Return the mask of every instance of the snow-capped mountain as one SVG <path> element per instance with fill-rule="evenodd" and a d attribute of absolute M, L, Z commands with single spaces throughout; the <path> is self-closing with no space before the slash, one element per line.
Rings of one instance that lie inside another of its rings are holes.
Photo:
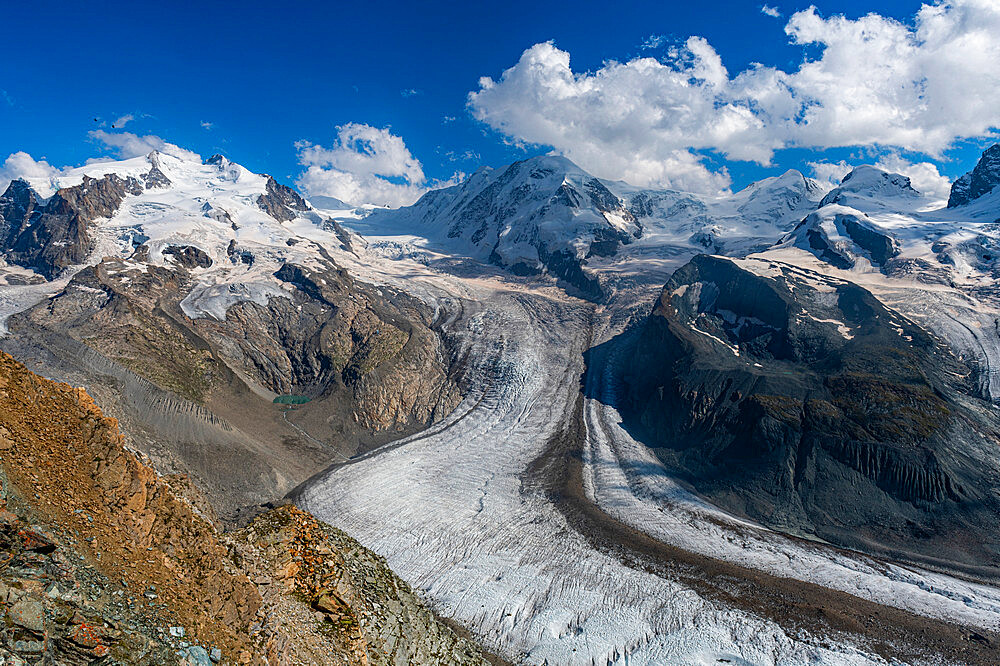
<path fill-rule="evenodd" d="M 285 261 L 302 261 L 316 254 L 315 248 L 295 247 L 305 234 L 324 239 L 331 235 L 320 227 L 323 221 L 297 193 L 268 176 L 254 174 L 221 156 L 214 156 L 203 164 L 153 152 L 146 156 L 123 161 L 98 163 L 75 169 L 45 181 L 13 181 L 0 199 L 4 243 L 0 250 L 8 263 L 34 270 L 51 279 L 65 269 L 96 262 L 105 257 L 132 258 L 137 248 L 143 245 L 142 262 L 157 266 L 194 262 L 193 267 L 201 268 L 199 294 L 206 289 L 221 293 L 230 285 L 242 285 L 232 292 L 259 299 L 263 293 L 281 293 L 281 284 L 270 275 Z M 205 312 L 224 316 L 224 303 L 221 311 L 211 305 Z M 51 195 L 44 200 L 32 188 Z"/>
<path fill-rule="evenodd" d="M 520 276 L 548 272 L 565 280 L 591 297 L 600 294 L 596 281 L 581 270 L 581 265 L 592 256 L 613 256 L 621 246 L 631 243 L 641 235 L 641 228 L 623 201 L 604 184 L 563 157 L 544 156 L 530 159 L 497 169 L 482 168 L 459 185 L 429 192 L 412 206 L 397 210 L 375 210 L 365 222 L 370 229 L 408 229 L 412 233 L 423 233 L 471 257 L 503 267 Z"/>
<path fill-rule="evenodd" d="M 132 433 L 151 433 L 169 468 L 179 468 L 201 480 L 214 491 L 218 510 L 229 520 L 252 498 L 284 492 L 333 461 L 408 430 L 425 425 L 454 405 L 457 392 L 448 376 L 442 340 L 430 327 L 434 311 L 399 290 L 360 282 L 342 265 L 354 260 L 351 235 L 286 186 L 217 155 L 204 162 L 155 153 L 133 159 L 89 164 L 49 180 L 12 182 L 0 200 L 0 308 L 8 330 L 0 345 L 22 358 L 37 358 L 37 371 L 101 392 L 108 383 L 116 387 L 115 414 L 133 424 Z M 280 396 L 302 402 L 292 419 L 270 405 Z"/>
<path fill-rule="evenodd" d="M 795 225 L 822 197 L 825 191 L 817 182 L 793 170 L 765 179 L 727 197 L 707 197 L 678 191 L 636 188 L 626 183 L 601 180 L 590 175 L 564 157 L 541 156 L 495 169 L 481 168 L 460 185 L 429 192 L 414 205 L 395 210 L 375 210 L 362 221 L 344 221 L 368 235 L 421 235 L 431 247 L 449 253 L 457 253 L 503 267 L 517 275 L 551 274 L 586 297 L 599 300 L 606 295 L 601 271 L 634 257 L 680 253 L 717 252 L 739 254 L 769 246 Z"/>
<path fill-rule="evenodd" d="M 764 178 L 729 196 L 709 197 L 669 190 L 637 189 L 620 182 L 611 186 L 628 201 L 628 207 L 643 226 L 644 244 L 649 245 L 660 240 L 678 242 L 686 233 L 688 242 L 702 250 L 724 253 L 737 253 L 768 245 L 802 219 L 804 214 L 815 207 L 826 191 L 817 181 L 805 177 L 798 171 L 790 170 L 779 176 Z"/>
<path fill-rule="evenodd" d="M 919 192 L 912 187 L 910 179 L 900 174 L 889 173 L 870 165 L 863 165 L 852 170 L 844 177 L 839 185 L 824 196 L 819 206 L 834 204 L 853 207 L 863 211 L 876 210 L 905 210 L 923 203 Z"/>

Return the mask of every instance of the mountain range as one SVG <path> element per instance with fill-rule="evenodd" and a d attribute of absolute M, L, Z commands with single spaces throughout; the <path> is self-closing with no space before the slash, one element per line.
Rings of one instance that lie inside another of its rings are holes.
<path fill-rule="evenodd" d="M 384 209 L 304 196 L 270 176 L 256 174 L 220 155 L 201 161 L 157 153 L 122 161 L 97 162 L 45 179 L 13 180 L 0 198 L 0 348 L 40 375 L 86 388 L 103 412 L 119 420 L 126 448 L 159 474 L 187 477 L 225 528 L 242 528 L 287 496 L 307 506 L 339 479 L 415 445 L 502 418 L 547 370 L 515 362 L 523 341 L 514 332 L 527 319 L 568 341 L 559 375 L 574 397 L 614 410 L 621 428 L 650 456 L 642 480 L 625 483 L 638 498 L 649 479 L 670 478 L 737 525 L 751 525 L 814 544 L 993 584 L 1000 579 L 1000 306 L 1000 147 L 987 149 L 973 171 L 955 181 L 947 202 L 927 198 L 903 175 L 859 165 L 832 188 L 793 170 L 717 197 L 596 179 L 564 157 L 544 156 L 477 171 L 459 184 L 427 193 L 411 207 Z M 489 514 L 490 491 L 526 498 L 556 434 L 597 428 L 577 406 L 529 418 L 539 407 L 526 399 L 518 418 L 536 429 L 493 434 L 471 470 L 461 467 L 463 439 L 449 440 L 456 464 L 393 489 L 418 493 L 409 508 L 430 513 L 468 475 L 479 515 Z M 436 596 L 453 558 L 444 526 L 416 542 L 438 544 L 429 571 L 394 548 L 404 576 L 422 576 L 434 606 L 463 616 L 491 650 L 513 657 L 514 628 L 492 644 L 483 632 L 492 596 Z M 574 664 L 572 628 L 518 647 L 527 654 L 557 644 L 554 660 Z M 598 472 L 580 479 L 581 495 L 598 504 Z M 384 536 L 378 520 L 366 520 L 370 548 Z M 521 609 L 516 617 L 530 623 L 546 614 Z M 550 493 L 546 502 L 561 508 L 566 500 Z"/>

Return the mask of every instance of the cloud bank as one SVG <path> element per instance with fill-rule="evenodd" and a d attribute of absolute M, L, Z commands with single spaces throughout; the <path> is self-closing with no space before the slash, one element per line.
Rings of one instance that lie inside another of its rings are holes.
<path fill-rule="evenodd" d="M 670 49 L 663 60 L 645 57 L 607 64 L 593 72 L 573 72 L 569 53 L 550 43 L 535 44 L 496 80 L 484 76 L 467 100 L 473 116 L 504 135 L 510 142 L 550 146 L 599 176 L 626 180 L 639 185 L 675 187 L 704 192 L 723 190 L 730 183 L 726 170 L 714 171 L 705 163 L 704 152 L 718 153 L 729 159 L 769 164 L 775 151 L 787 147 L 826 148 L 873 145 L 884 151 L 915 151 L 937 158 L 957 140 L 993 135 L 1000 126 L 1000 35 L 1000 4 L 993 0 L 958 0 L 921 7 L 910 26 L 873 13 L 855 20 L 839 16 L 824 18 L 813 8 L 792 14 L 784 28 L 791 44 L 818 49 L 816 58 L 805 58 L 794 72 L 758 64 L 731 77 L 714 48 L 702 37 L 690 37 L 682 47 Z"/>
<path fill-rule="evenodd" d="M 403 140 L 386 129 L 358 123 L 349 123 L 337 127 L 337 137 L 330 148 L 303 141 L 296 144 L 300 163 L 307 168 L 295 183 L 305 194 L 329 196 L 354 205 L 371 204 L 395 207 L 412 204 L 430 188 L 453 184 L 458 176 L 447 182 L 428 182 L 420 162 L 413 157 Z"/>
<path fill-rule="evenodd" d="M 128 132 L 122 132 L 110 133 L 103 130 L 93 130 L 88 133 L 91 138 L 97 141 L 112 152 L 118 159 L 127 159 L 146 155 L 154 150 L 186 160 L 201 161 L 201 156 L 194 152 L 183 148 L 154 135 L 141 136 Z"/>

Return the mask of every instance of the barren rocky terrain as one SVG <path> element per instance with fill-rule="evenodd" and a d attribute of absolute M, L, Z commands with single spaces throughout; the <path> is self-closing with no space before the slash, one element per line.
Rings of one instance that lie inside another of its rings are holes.
<path fill-rule="evenodd" d="M 7 355 L 0 355 L 0 454 L 2 493 L 0 500 L 0 612 L 5 620 L 0 632 L 0 655 L 10 664 L 236 664 L 486 664 L 478 648 L 441 623 L 379 557 L 343 533 L 288 505 L 272 509 L 241 530 L 222 534 L 199 506 L 209 505 L 184 478 L 162 478 L 125 447 L 116 420 L 105 417 L 85 392 L 35 376 Z"/>

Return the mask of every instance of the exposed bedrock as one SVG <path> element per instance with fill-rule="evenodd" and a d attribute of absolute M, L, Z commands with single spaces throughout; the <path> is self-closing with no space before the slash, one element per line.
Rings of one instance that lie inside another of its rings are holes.
<path fill-rule="evenodd" d="M 654 449 L 667 468 L 723 508 L 785 531 L 813 535 L 848 547 L 950 567 L 985 576 L 1000 576 L 1000 428 L 994 407 L 976 397 L 976 376 L 937 340 L 857 285 L 762 261 L 737 261 L 702 255 L 678 270 L 667 284 L 651 315 L 637 328 L 606 344 L 621 348 L 619 407 L 626 428 Z"/>
<path fill-rule="evenodd" d="M 238 520 L 244 507 L 278 497 L 333 462 L 421 428 L 446 415 L 461 398 L 451 372 L 451 358 L 438 331 L 432 330 L 434 312 L 417 300 L 386 287 L 377 288 L 354 280 L 331 261 L 308 269 L 287 263 L 276 274 L 286 288 L 244 295 L 224 308 L 222 318 L 188 316 L 180 302 L 200 287 L 187 266 L 200 271 L 199 255 L 181 247 L 172 264 L 164 267 L 109 259 L 78 272 L 63 291 L 7 322 L 12 333 L 3 346 L 45 374 L 88 387 L 106 410 L 123 421 L 135 447 L 150 454 L 159 467 L 189 474 L 209 493 L 224 520 Z M 277 395 L 291 396 L 301 405 L 272 404 Z"/>
<path fill-rule="evenodd" d="M 89 226 L 94 219 L 113 216 L 127 194 L 142 193 L 142 184 L 132 176 L 124 179 L 114 174 L 97 179 L 85 176 L 81 185 L 61 189 L 43 204 L 24 180 L 14 180 L 0 199 L 0 250 L 9 262 L 30 268 L 50 279 L 66 267 L 83 262 L 94 247 Z"/>
<path fill-rule="evenodd" d="M 310 210 L 308 205 L 292 188 L 277 182 L 272 176 L 267 176 L 266 192 L 258 197 L 257 204 L 261 209 L 275 219 L 281 222 L 293 220 L 300 213 Z"/>
<path fill-rule="evenodd" d="M 996 187 L 1000 186 L 1000 144 L 994 144 L 984 152 L 973 171 L 966 173 L 955 181 L 952 186 L 947 206 L 952 208 L 968 204 L 983 196 L 992 192 Z"/>

